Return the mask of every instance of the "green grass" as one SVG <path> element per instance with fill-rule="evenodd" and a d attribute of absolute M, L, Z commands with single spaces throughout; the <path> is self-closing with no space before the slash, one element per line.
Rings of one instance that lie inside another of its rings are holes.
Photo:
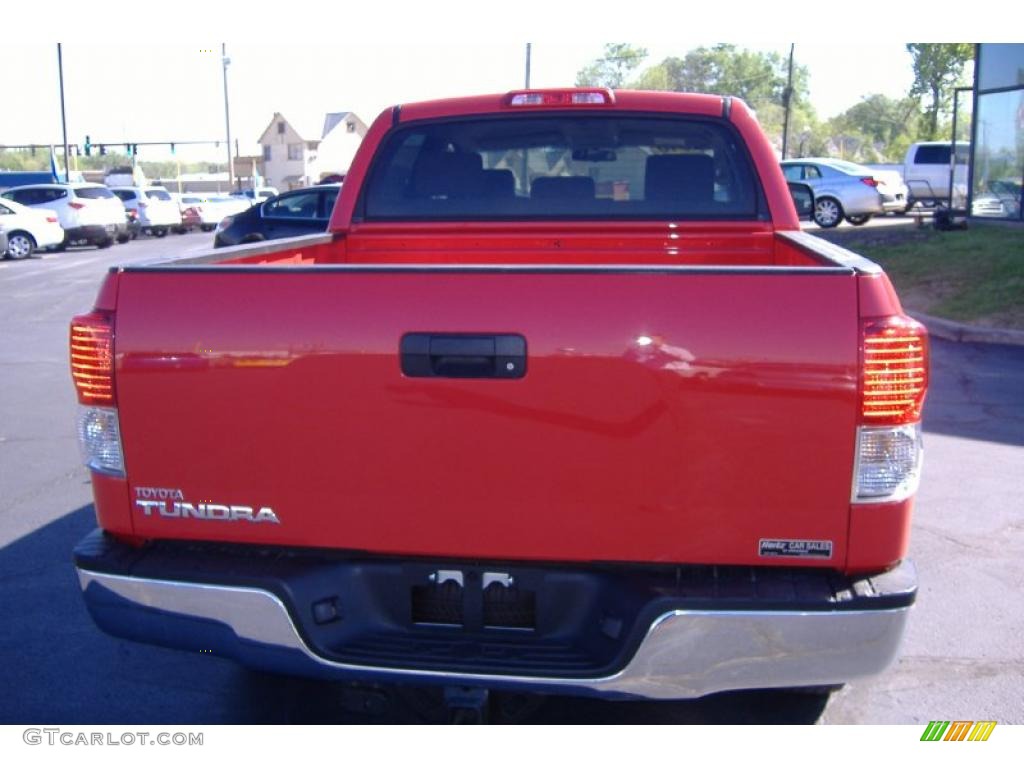
<path fill-rule="evenodd" d="M 1009 327 L 1024 328 L 1024 228 L 972 224 L 970 229 L 945 232 L 907 227 L 835 232 L 836 236 L 828 238 L 879 263 L 890 277 L 906 308 L 953 320 Z"/>

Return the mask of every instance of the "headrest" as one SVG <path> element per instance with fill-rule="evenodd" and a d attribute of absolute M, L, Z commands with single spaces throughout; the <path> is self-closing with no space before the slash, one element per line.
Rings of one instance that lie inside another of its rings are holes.
<path fill-rule="evenodd" d="M 484 197 L 492 199 L 498 198 L 500 199 L 511 198 L 515 196 L 515 178 L 513 172 L 508 169 L 494 169 L 482 171 L 483 177 L 482 193 Z"/>
<path fill-rule="evenodd" d="M 646 200 L 664 200 L 668 199 L 689 202 L 711 203 L 714 199 L 714 159 L 706 154 L 668 154 L 666 155 L 654 155 L 646 159 L 645 196 Z"/>
<path fill-rule="evenodd" d="M 422 198 L 464 198 L 480 195 L 482 184 L 482 158 L 479 154 L 439 151 L 424 151 L 418 158 L 413 177 L 413 195 Z"/>

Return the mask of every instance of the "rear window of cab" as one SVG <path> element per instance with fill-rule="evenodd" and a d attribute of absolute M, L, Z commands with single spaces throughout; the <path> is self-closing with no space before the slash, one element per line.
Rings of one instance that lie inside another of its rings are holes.
<path fill-rule="evenodd" d="M 361 201 L 363 220 L 644 219 L 755 219 L 759 214 L 760 189 L 744 144 L 731 126 L 724 121 L 695 117 L 659 117 L 578 113 L 564 116 L 511 116 L 456 119 L 398 128 L 386 139 L 372 167 Z"/>
<path fill-rule="evenodd" d="M 84 187 L 74 189 L 74 196 L 85 199 L 106 199 L 116 197 L 107 187 Z"/>

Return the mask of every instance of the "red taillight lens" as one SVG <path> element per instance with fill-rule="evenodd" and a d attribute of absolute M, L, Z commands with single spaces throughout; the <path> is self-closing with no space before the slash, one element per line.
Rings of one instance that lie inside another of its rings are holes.
<path fill-rule="evenodd" d="M 72 321 L 70 331 L 70 350 L 71 372 L 80 403 L 88 405 L 109 405 L 114 403 L 113 373 L 114 369 L 112 320 L 108 313 L 95 312 L 76 317 Z"/>
<path fill-rule="evenodd" d="M 45 220 L 49 223 L 57 223 L 59 219 L 55 216 L 47 216 Z"/>
<path fill-rule="evenodd" d="M 73 209 L 78 210 L 83 208 L 86 206 L 82 203 L 78 202 L 69 202 L 69 206 Z"/>
<path fill-rule="evenodd" d="M 877 188 L 879 182 L 875 179 L 871 177 L 860 178 L 860 180 L 862 183 L 873 188 Z"/>
<path fill-rule="evenodd" d="M 867 322 L 864 327 L 861 401 L 861 413 L 863 424 L 895 425 L 912 423 L 920 420 L 928 382 L 928 355 L 927 332 L 923 325 L 907 317 L 893 317 Z"/>

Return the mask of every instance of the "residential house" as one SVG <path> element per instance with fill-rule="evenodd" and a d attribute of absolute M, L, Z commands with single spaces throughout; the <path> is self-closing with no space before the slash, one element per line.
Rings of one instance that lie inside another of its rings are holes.
<path fill-rule="evenodd" d="M 259 140 L 262 150 L 264 183 L 282 191 L 316 184 L 324 176 L 336 173 L 345 174 L 367 129 L 366 124 L 352 112 L 326 113 L 321 127 L 317 128 L 299 122 L 295 124 L 277 112 Z"/>

